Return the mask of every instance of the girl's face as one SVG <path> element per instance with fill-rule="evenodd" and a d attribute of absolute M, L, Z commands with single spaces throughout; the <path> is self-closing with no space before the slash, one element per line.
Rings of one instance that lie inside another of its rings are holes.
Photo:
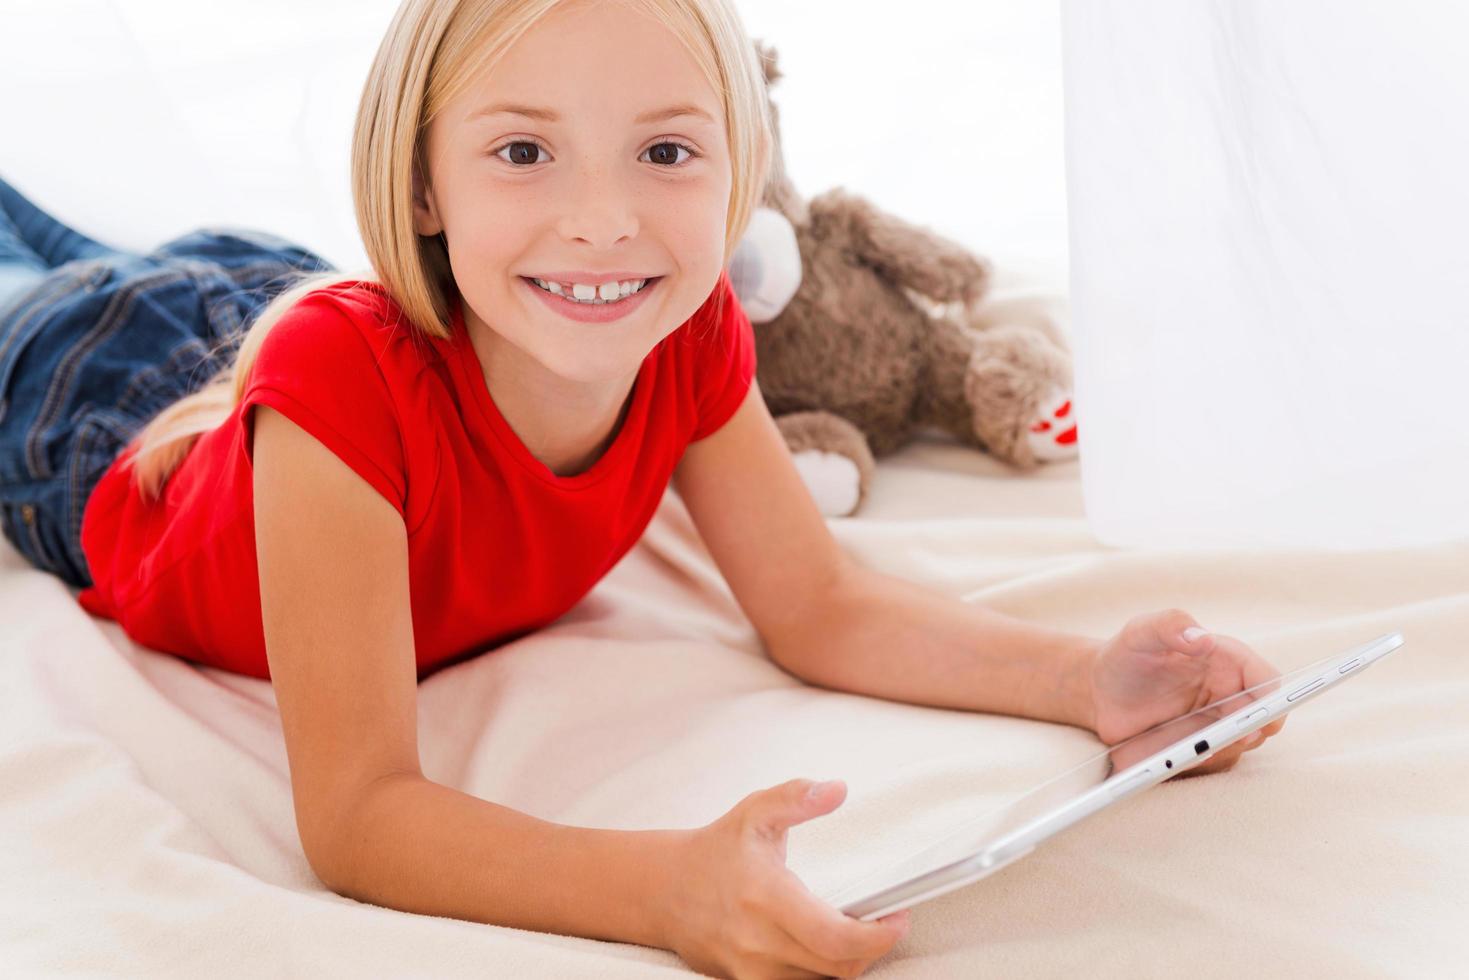
<path fill-rule="evenodd" d="M 467 325 L 476 318 L 560 378 L 597 384 L 627 378 L 656 343 L 690 317 L 711 293 L 721 270 L 732 177 L 720 100 L 673 32 L 618 0 L 569 0 L 523 34 L 498 65 L 431 122 L 426 142 L 430 191 L 416 184 L 415 225 L 419 234 L 444 233 L 455 279 L 464 299 Z M 566 317 L 545 302 L 531 278 L 559 278 L 578 271 L 592 277 L 591 286 L 614 279 L 660 277 L 636 308 L 616 321 L 595 324 Z"/>

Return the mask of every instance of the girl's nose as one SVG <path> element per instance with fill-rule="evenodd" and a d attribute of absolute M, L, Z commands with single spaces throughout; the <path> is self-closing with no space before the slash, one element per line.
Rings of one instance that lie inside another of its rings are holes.
<path fill-rule="evenodd" d="M 564 239 L 584 242 L 596 248 L 609 248 L 635 238 L 640 227 L 632 203 L 633 199 L 616 175 L 605 169 L 599 172 L 588 170 L 577 175 L 577 188 L 565 199 L 565 209 L 559 219 L 559 229 Z"/>

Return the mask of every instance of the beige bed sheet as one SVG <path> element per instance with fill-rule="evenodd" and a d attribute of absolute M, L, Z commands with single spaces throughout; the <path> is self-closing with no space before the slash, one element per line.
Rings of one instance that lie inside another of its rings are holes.
<path fill-rule="evenodd" d="M 1146 553 L 1102 548 L 1084 523 L 1077 462 L 1054 464 L 1028 477 L 930 434 L 881 463 L 863 513 L 828 523 L 845 548 L 863 563 L 1020 617 L 1103 637 L 1140 612 L 1179 605 L 1208 627 L 1242 638 L 1284 671 L 1398 629 L 1406 646 L 1356 680 L 1294 713 L 1284 732 L 1227 773 L 1167 783 L 1079 823 L 1019 863 L 915 909 L 912 931 L 868 977 L 1464 976 L 1469 896 L 1469 542 L 1361 555 L 1297 551 Z M 405 913 L 340 898 L 313 878 L 297 839 L 278 712 L 268 683 L 199 667 L 135 646 L 113 622 L 88 617 L 65 584 L 30 567 L 0 539 L 0 974 L 621 977 L 691 975 L 671 952 Z M 643 541 L 572 611 L 550 628 L 428 678 L 419 691 L 420 748 L 427 776 L 562 824 L 615 828 L 694 827 L 718 817 L 751 791 L 795 777 L 846 779 L 849 798 L 831 815 L 792 828 L 788 864 L 818 894 L 880 869 L 1100 748 L 1086 731 L 1036 721 L 909 705 L 807 687 L 769 663 L 671 489 Z"/>

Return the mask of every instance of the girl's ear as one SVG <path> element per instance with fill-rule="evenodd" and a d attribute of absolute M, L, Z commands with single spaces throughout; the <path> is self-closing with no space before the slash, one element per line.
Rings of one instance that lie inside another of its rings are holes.
<path fill-rule="evenodd" d="M 432 197 L 426 186 L 419 164 L 415 160 L 412 170 L 414 227 L 417 234 L 424 236 L 438 235 L 443 229 L 442 223 L 438 219 Z"/>

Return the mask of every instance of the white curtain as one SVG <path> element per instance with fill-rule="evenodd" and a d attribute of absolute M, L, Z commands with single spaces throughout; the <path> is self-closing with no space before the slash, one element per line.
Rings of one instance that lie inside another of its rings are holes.
<path fill-rule="evenodd" d="M 1463 401 L 1469 361 L 1469 66 L 1469 12 L 1454 0 L 1128 0 L 1062 0 L 1073 318 L 1085 507 L 1099 539 L 1116 546 L 1295 545 L 1341 548 L 1405 546 L 1469 537 L 1469 422 Z"/>

